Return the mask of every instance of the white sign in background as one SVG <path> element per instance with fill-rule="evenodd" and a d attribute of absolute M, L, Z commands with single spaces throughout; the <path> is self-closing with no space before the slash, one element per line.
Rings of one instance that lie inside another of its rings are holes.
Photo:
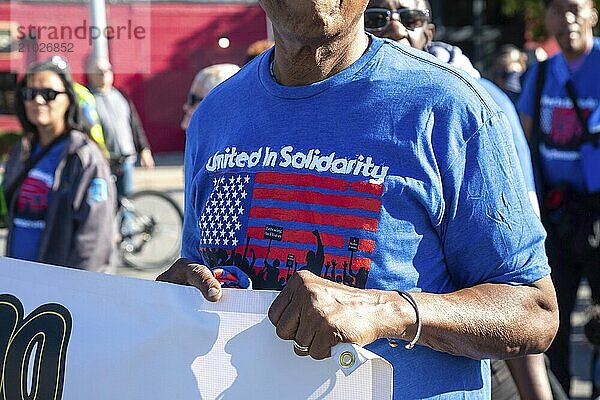
<path fill-rule="evenodd" d="M 266 313 L 277 292 L 224 289 L 223 299 L 216 303 L 206 302 L 195 288 L 74 270 L 21 261 L 2 257 L 0 261 L 0 294 L 10 294 L 23 304 L 25 320 L 36 308 L 49 303 L 58 303 L 71 313 L 72 327 L 67 349 L 62 399 L 306 399 L 392 399 L 392 367 L 388 362 L 361 348 L 347 344 L 335 346 L 332 358 L 320 361 L 294 355 L 291 342 L 278 339 Z M 0 387 L 0 399 L 10 389 L 13 393 L 21 385 L 8 370 L 16 366 L 6 362 Z M 36 390 L 32 372 L 35 367 L 35 355 L 41 345 L 29 351 L 29 377 L 23 377 L 29 391 Z M 357 360 L 351 368 L 342 368 L 339 364 L 340 356 Z M 5 342 L 14 347 L 19 342 L 6 338 Z M 20 354 L 12 348 L 10 354 Z M 0 358 L 6 349 L 0 349 Z M 0 348 L 4 340 L 0 336 Z"/>

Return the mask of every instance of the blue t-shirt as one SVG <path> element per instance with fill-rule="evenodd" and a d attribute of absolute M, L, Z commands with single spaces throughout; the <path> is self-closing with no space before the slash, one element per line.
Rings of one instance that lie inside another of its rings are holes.
<path fill-rule="evenodd" d="M 541 163 L 545 182 L 552 187 L 568 182 L 578 192 L 586 192 L 579 146 L 581 137 L 584 131 L 579 121 L 572 103 L 565 88 L 565 83 L 571 78 L 577 97 L 578 103 L 586 119 L 600 107 L 600 79 L 598 79 L 600 68 L 600 39 L 595 38 L 593 48 L 579 69 L 572 76 L 569 71 L 566 60 L 562 54 L 558 54 L 547 61 L 545 82 L 542 90 L 540 118 L 540 126 L 545 138 L 540 145 L 540 151 Z M 517 107 L 519 112 L 530 117 L 534 117 L 536 88 L 539 64 L 535 64 L 526 76 L 521 95 Z"/>
<path fill-rule="evenodd" d="M 17 193 L 16 206 L 13 222 L 13 236 L 11 250 L 11 257 L 27 260 L 36 261 L 40 242 L 45 226 L 46 213 L 50 200 L 52 187 L 54 183 L 54 175 L 67 141 L 63 139 L 55 143 L 45 156 L 31 169 Z M 32 157 L 36 157 L 43 149 L 37 144 L 32 151 Z"/>
<path fill-rule="evenodd" d="M 195 112 L 187 132 L 185 163 L 185 214 L 182 256 L 213 267 L 234 265 L 249 276 L 255 289 L 280 289 L 295 271 L 305 269 L 331 280 L 355 287 L 446 293 L 485 282 L 519 284 L 530 283 L 550 274 L 543 247 L 545 233 L 529 202 L 513 145 L 509 145 L 510 132 L 505 117 L 487 95 L 467 77 L 424 53 L 371 36 L 371 45 L 363 56 L 344 71 L 316 84 L 292 87 L 279 85 L 271 75 L 269 66 L 273 51 L 269 50 L 212 91 Z M 489 398 L 489 363 L 441 353 L 421 345 L 412 350 L 391 347 L 380 339 L 367 347 L 394 364 L 395 399 L 440 398 Z"/>

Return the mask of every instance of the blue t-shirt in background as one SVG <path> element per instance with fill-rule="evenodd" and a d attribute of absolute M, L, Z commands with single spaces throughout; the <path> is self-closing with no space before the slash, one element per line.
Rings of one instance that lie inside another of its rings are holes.
<path fill-rule="evenodd" d="M 13 236 L 11 250 L 11 257 L 27 260 L 36 261 L 40 242 L 45 226 L 45 217 L 51 195 L 51 189 L 54 183 L 54 175 L 67 141 L 60 139 L 48 152 L 29 172 L 17 193 L 16 206 L 13 222 Z M 36 157 L 43 149 L 37 144 L 33 149 L 31 157 Z"/>
<path fill-rule="evenodd" d="M 185 159 L 185 214 L 182 256 L 214 268 L 231 265 L 249 276 L 255 289 L 281 289 L 296 270 L 310 270 L 321 277 L 354 287 L 447 293 L 482 283 L 527 284 L 550 274 L 544 250 L 545 233 L 531 206 L 504 115 L 485 92 L 469 78 L 424 53 L 371 36 L 371 46 L 361 58 L 345 70 L 319 83 L 293 87 L 280 85 L 272 78 L 269 66 L 273 51 L 269 50 L 211 92 L 197 109 L 188 128 Z M 367 346 L 394 365 L 395 399 L 479 399 L 489 397 L 489 362 L 444 354 L 423 346 L 391 348 L 384 339 Z"/>
<path fill-rule="evenodd" d="M 570 78 L 573 83 L 579 105 L 585 118 L 593 114 L 600 106 L 600 39 L 595 38 L 593 48 L 579 69 L 571 76 L 564 55 L 560 53 L 547 60 L 546 75 L 541 97 L 540 126 L 545 138 L 540 145 L 540 155 L 545 184 L 552 186 L 556 186 L 566 183 L 570 184 L 578 192 L 586 192 L 579 148 L 580 140 L 584 131 L 579 121 L 571 100 L 565 88 L 565 84 Z M 521 95 L 517 108 L 520 113 L 530 117 L 534 117 L 536 88 L 539 67 L 536 63 L 526 75 Z"/>

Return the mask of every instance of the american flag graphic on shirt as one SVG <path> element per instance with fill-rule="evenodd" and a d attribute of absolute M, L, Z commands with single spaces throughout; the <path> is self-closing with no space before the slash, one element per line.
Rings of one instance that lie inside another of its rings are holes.
<path fill-rule="evenodd" d="M 201 233 L 200 249 L 206 262 L 210 267 L 225 266 L 236 266 L 249 275 L 256 289 L 281 289 L 296 270 L 306 269 L 325 278 L 352 286 L 364 288 L 371 265 L 370 256 L 374 250 L 374 238 L 378 223 L 383 185 L 307 174 L 271 172 L 245 173 L 226 173 L 214 176 L 212 183 L 212 189 L 198 223 Z"/>

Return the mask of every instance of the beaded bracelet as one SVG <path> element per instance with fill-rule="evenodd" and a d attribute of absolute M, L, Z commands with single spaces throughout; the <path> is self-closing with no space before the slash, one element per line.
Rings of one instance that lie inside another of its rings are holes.
<path fill-rule="evenodd" d="M 421 334 L 422 326 L 422 321 L 418 306 L 415 300 L 409 292 L 398 290 L 395 291 L 400 294 L 401 298 L 402 297 L 409 302 L 409 303 L 414 309 L 416 315 L 416 319 L 417 329 L 415 337 L 410 342 L 405 345 L 405 348 L 409 350 L 413 348 L 419 339 Z M 396 339 L 387 338 L 388 344 L 392 347 L 397 347 L 398 343 Z"/>

